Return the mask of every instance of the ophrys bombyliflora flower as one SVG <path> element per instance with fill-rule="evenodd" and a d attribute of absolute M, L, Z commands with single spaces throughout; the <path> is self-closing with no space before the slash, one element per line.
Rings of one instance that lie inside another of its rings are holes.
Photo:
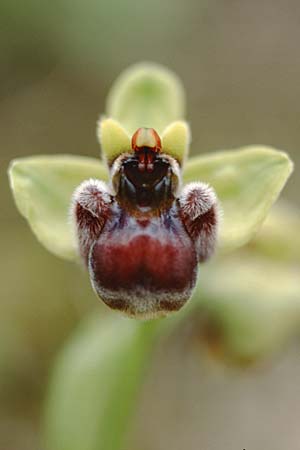
<path fill-rule="evenodd" d="M 189 127 L 185 121 L 185 104 L 182 84 L 172 72 L 153 64 L 139 64 L 125 71 L 114 84 L 108 97 L 107 116 L 102 118 L 98 130 L 105 165 L 96 159 L 67 155 L 37 156 L 13 160 L 9 172 L 11 185 L 17 206 L 42 244 L 52 253 L 69 260 L 75 260 L 79 252 L 87 264 L 95 289 L 112 306 L 137 317 L 152 317 L 180 308 L 189 297 L 196 279 L 197 264 L 212 255 L 216 242 L 218 219 L 217 195 L 222 206 L 223 218 L 219 232 L 218 243 L 222 252 L 228 252 L 246 244 L 259 228 L 284 185 L 292 170 L 292 163 L 284 152 L 262 146 L 252 146 L 232 151 L 223 151 L 207 155 L 187 158 L 190 141 Z M 73 195 L 72 212 L 88 204 L 84 214 L 75 218 L 75 241 L 68 215 Z M 90 227 L 83 223 L 90 213 L 91 218 Z M 107 249 L 114 241 L 116 250 Z M 181 178 L 186 185 L 182 187 Z"/>

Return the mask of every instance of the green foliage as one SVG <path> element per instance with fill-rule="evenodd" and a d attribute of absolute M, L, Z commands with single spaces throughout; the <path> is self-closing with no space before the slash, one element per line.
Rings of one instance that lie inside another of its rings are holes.
<path fill-rule="evenodd" d="M 95 317 L 83 324 L 63 351 L 58 360 L 51 385 L 46 414 L 47 423 L 46 432 L 46 438 L 49 450 L 117 450 L 123 448 L 126 437 L 126 430 L 135 406 L 139 390 L 147 368 L 150 363 L 154 344 L 157 338 L 166 327 L 167 321 L 137 322 L 114 315 L 105 321 L 99 317 Z"/>

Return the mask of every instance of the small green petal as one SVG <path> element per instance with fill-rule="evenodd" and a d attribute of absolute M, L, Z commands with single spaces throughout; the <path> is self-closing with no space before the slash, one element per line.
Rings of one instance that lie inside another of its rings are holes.
<path fill-rule="evenodd" d="M 188 154 L 189 147 L 191 138 L 190 137 L 190 131 L 189 127 L 187 123 L 183 121 L 177 121 L 170 124 L 164 131 L 161 138 L 162 144 L 162 151 L 170 155 L 178 161 L 181 166 L 184 163 Z"/>
<path fill-rule="evenodd" d="M 135 407 L 138 393 L 145 375 L 145 371 L 150 363 L 152 352 L 156 339 L 167 321 L 138 322 L 115 315 L 113 319 L 101 320 L 97 316 L 82 326 L 71 340 L 58 359 L 50 389 L 47 405 L 46 416 L 46 441 L 50 450 L 120 450 L 126 447 L 124 442 L 131 417 Z"/>
<path fill-rule="evenodd" d="M 146 127 L 153 128 L 160 134 L 171 122 L 182 119 L 185 113 L 185 97 L 183 88 L 181 82 L 175 74 L 162 66 L 151 63 L 141 63 L 133 66 L 126 70 L 117 78 L 110 91 L 107 102 L 107 116 L 117 120 L 124 126 L 131 135 L 140 127 Z"/>
<path fill-rule="evenodd" d="M 27 220 L 30 226 L 40 242 L 51 252 L 60 257 L 70 260 L 76 259 L 77 253 L 73 240 L 72 228 L 69 222 L 69 213 L 71 198 L 73 191 L 83 180 L 91 178 L 98 178 L 106 180 L 108 176 L 106 169 L 97 159 L 64 155 L 52 155 L 23 158 L 12 161 L 9 170 L 10 183 L 16 204 L 20 212 Z"/>
<path fill-rule="evenodd" d="M 225 250 L 231 250 L 247 243 L 258 229 L 264 220 L 270 208 L 277 198 L 293 169 L 293 165 L 286 153 L 268 147 L 255 146 L 233 151 L 225 151 L 190 159 L 187 163 L 184 174 L 184 182 L 201 181 L 209 183 L 217 192 L 223 212 L 223 218 L 221 222 L 220 243 Z"/>
<path fill-rule="evenodd" d="M 132 151 L 131 146 L 131 139 L 126 130 L 116 121 L 112 119 L 108 118 L 109 119 L 102 119 L 99 124 L 98 132 L 98 136 L 100 141 L 102 152 L 104 158 L 107 162 L 110 167 L 113 162 L 117 157 L 123 153 L 127 153 Z"/>

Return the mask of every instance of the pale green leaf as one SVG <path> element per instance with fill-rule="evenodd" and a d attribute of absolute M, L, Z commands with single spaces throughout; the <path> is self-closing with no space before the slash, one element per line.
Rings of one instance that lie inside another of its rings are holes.
<path fill-rule="evenodd" d="M 185 168 L 184 177 L 184 182 L 201 181 L 209 183 L 217 192 L 223 212 L 223 218 L 221 222 L 220 243 L 225 250 L 236 248 L 247 243 L 258 229 L 264 220 L 270 208 L 277 198 L 292 171 L 293 166 L 287 154 L 268 147 L 254 146 L 232 151 L 225 151 L 193 158 L 188 161 Z"/>
<path fill-rule="evenodd" d="M 71 341 L 65 348 L 58 359 L 50 388 L 46 411 L 46 433 L 47 449 L 52 450 L 120 450 L 125 449 L 124 442 L 128 426 L 137 401 L 137 396 L 150 361 L 154 344 L 158 336 L 165 327 L 167 320 L 146 322 L 135 321 L 115 315 L 105 321 L 98 318 L 94 318 L 80 328 Z"/>
<path fill-rule="evenodd" d="M 142 63 L 133 66 L 123 72 L 117 79 L 113 85 L 108 96 L 107 105 L 107 116 L 117 120 L 124 126 L 131 135 L 140 127 L 145 127 L 154 128 L 159 134 L 172 122 L 183 118 L 185 113 L 185 100 L 184 91 L 181 83 L 176 75 L 164 67 L 153 63 Z"/>
<path fill-rule="evenodd" d="M 12 162 L 9 169 L 9 175 L 11 187 L 16 204 L 20 212 L 27 220 L 30 226 L 40 242 L 51 252 L 60 257 L 71 260 L 76 258 L 76 251 L 69 221 L 69 212 L 72 192 L 83 180 L 91 178 L 107 179 L 108 175 L 103 165 L 96 159 L 66 155 L 54 155 L 52 156 L 40 156 L 17 159 Z"/>

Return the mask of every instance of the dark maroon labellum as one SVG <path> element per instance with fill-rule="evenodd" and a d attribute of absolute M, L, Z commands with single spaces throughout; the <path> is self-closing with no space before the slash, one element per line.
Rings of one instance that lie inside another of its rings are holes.
<path fill-rule="evenodd" d="M 112 218 L 108 220 L 99 238 L 94 244 L 90 254 L 89 267 L 95 289 L 99 295 L 111 308 L 124 310 L 131 315 L 140 315 L 149 314 L 150 309 L 156 314 L 180 309 L 190 296 L 196 280 L 197 266 L 197 258 L 195 248 L 184 227 L 177 213 L 176 202 L 170 210 L 164 211 L 159 216 L 151 217 L 145 221 L 133 216 L 127 211 L 117 208 Z"/>

